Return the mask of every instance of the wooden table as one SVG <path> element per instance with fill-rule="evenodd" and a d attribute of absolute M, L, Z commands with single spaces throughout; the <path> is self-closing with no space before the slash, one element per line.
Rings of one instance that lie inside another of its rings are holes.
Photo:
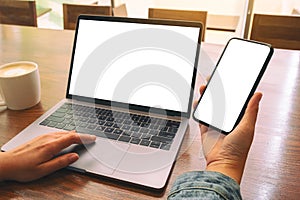
<path fill-rule="evenodd" d="M 245 199 L 298 199 L 300 195 L 300 172 L 300 78 L 300 51 L 277 50 L 258 89 L 265 94 L 261 103 L 255 138 L 249 156 L 241 186 L 242 194 Z M 4 25 L 0 25 L 0 64 L 20 60 L 29 60 L 37 62 L 40 68 L 42 91 L 42 99 L 38 105 L 25 111 L 17 111 L 5 110 L 0 113 L 0 146 L 5 143 L 61 99 L 64 98 L 74 31 L 63 31 Z M 178 175 L 191 170 L 202 170 L 205 166 L 205 162 L 201 152 L 201 143 L 197 124 L 191 119 L 190 124 L 190 131 L 186 135 L 182 149 L 171 176 L 165 193 L 160 196 L 156 196 L 150 192 L 110 180 L 86 175 L 66 170 L 61 170 L 39 180 L 29 183 L 4 182 L 0 184 L 0 190 L 1 198 L 32 199 L 121 199 L 165 199 L 172 184 Z M 202 47 L 205 52 L 215 62 L 220 54 L 223 46 L 203 43 Z"/>

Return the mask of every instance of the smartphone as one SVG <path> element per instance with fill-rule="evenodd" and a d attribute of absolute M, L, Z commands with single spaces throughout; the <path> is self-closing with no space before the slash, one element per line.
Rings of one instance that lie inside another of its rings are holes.
<path fill-rule="evenodd" d="M 234 129 L 241 119 L 251 97 L 254 93 L 259 83 L 273 54 L 273 49 L 271 45 L 254 41 L 237 38 L 233 38 L 229 40 L 224 49 L 210 78 L 204 91 L 200 98 L 197 106 L 193 113 L 193 118 L 200 123 L 215 129 L 225 134 L 229 134 Z"/>

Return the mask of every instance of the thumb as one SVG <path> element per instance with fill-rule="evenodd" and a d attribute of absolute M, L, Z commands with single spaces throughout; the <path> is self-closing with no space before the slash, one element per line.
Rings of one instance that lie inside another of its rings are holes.
<path fill-rule="evenodd" d="M 241 133 L 245 132 L 241 130 L 248 130 L 246 131 L 247 133 L 251 132 L 253 135 L 259 107 L 259 103 L 262 97 L 262 93 L 258 93 L 260 92 L 256 93 L 251 97 L 251 98 L 248 104 L 244 115 L 242 119 L 237 128 L 239 129 Z"/>

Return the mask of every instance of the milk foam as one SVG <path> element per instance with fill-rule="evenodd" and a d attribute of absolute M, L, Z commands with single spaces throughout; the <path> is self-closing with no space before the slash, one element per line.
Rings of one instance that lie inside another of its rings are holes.
<path fill-rule="evenodd" d="M 19 76 L 32 72 L 35 68 L 35 66 L 29 64 L 23 63 L 21 64 L 15 64 L 11 65 L 1 68 L 0 69 L 0 77 L 12 77 Z"/>

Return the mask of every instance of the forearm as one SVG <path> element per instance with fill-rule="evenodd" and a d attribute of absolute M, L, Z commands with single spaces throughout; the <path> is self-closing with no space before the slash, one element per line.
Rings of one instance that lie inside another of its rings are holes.
<path fill-rule="evenodd" d="M 195 171 L 193 172 L 189 172 L 182 175 L 177 178 L 171 189 L 170 193 L 168 197 L 169 200 L 177 199 L 234 199 L 239 200 L 237 199 L 242 199 L 240 192 L 240 187 L 236 181 L 225 175 L 217 172 L 205 171 Z"/>

